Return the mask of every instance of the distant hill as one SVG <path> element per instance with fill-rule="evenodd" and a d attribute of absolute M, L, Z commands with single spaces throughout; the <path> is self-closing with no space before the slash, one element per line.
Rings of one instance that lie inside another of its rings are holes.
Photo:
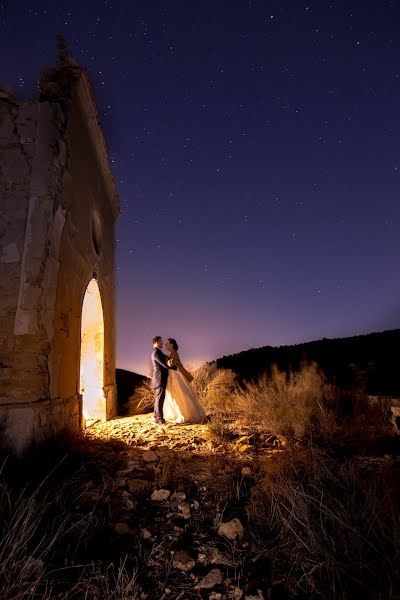
<path fill-rule="evenodd" d="M 320 366 L 331 381 L 336 383 L 340 388 L 349 389 L 361 386 L 368 393 L 372 395 L 384 395 L 400 397 L 400 329 L 386 331 L 346 338 L 324 339 L 296 345 L 275 347 L 269 346 L 244 351 L 237 354 L 222 357 L 216 361 L 218 368 L 232 369 L 238 375 L 240 380 L 250 380 L 256 378 L 264 372 L 269 372 L 273 365 L 284 371 L 297 371 L 304 362 L 315 362 Z"/>
<path fill-rule="evenodd" d="M 133 394 L 136 388 L 144 382 L 149 382 L 149 378 L 143 375 L 122 369 L 116 368 L 116 374 L 117 394 L 118 410 L 119 414 L 123 414 L 128 400 Z"/>

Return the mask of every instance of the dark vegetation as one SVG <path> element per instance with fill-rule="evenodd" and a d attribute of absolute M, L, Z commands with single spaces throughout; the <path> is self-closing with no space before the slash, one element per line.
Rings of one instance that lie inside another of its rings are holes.
<path fill-rule="evenodd" d="M 130 399 L 134 396 L 137 389 L 149 382 L 149 378 L 143 375 L 137 374 L 137 373 L 117 368 L 116 371 L 117 396 L 118 408 L 118 412 L 121 416 L 127 413 L 128 409 L 136 414 L 141 414 L 144 410 L 138 402 L 129 404 Z"/>
<path fill-rule="evenodd" d="M 0 600 L 178 600 L 306 600 L 310 599 L 339 600 L 400 600 L 400 440 L 388 402 L 371 401 L 371 394 L 398 395 L 395 372 L 399 331 L 341 340 L 325 340 L 288 348 L 265 348 L 225 358 L 196 370 L 193 383 L 211 417 L 205 429 L 211 443 L 208 455 L 169 450 L 164 446 L 154 446 L 158 460 L 148 465 L 140 447 L 85 438 L 57 440 L 31 452 L 20 462 L 5 454 L 0 462 Z M 121 407 L 137 413 L 151 401 L 146 378 L 120 369 L 117 374 Z M 244 527 L 243 536 L 229 542 L 218 534 L 219 523 L 238 518 Z M 211 589 L 195 588 L 202 578 L 217 567 L 222 577 Z M 174 552 L 186 551 L 194 564 L 187 572 L 174 565 Z M 190 518 L 184 518 L 178 501 L 173 500 L 172 492 L 185 494 Z M 150 500 L 152 490 L 168 489 L 172 495 L 161 503 Z"/>
<path fill-rule="evenodd" d="M 274 366 L 285 372 L 298 372 L 304 364 L 314 362 L 323 370 L 329 381 L 341 389 L 362 391 L 372 395 L 400 396 L 399 358 L 400 338 L 400 329 L 344 338 L 326 339 L 290 346 L 273 347 L 267 346 L 220 358 L 216 362 L 218 368 L 230 369 L 236 373 L 240 381 L 254 379 L 265 373 L 269 374 Z"/>

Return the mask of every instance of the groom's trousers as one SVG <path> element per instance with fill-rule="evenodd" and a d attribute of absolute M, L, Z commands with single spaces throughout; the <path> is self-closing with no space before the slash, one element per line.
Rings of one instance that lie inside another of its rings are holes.
<path fill-rule="evenodd" d="M 166 387 L 160 386 L 155 389 L 155 392 L 154 415 L 156 422 L 164 422 L 163 411 L 163 407 L 166 391 Z"/>

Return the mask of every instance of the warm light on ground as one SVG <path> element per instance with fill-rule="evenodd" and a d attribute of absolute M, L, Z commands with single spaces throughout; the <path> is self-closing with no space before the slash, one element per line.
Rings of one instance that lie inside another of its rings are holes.
<path fill-rule="evenodd" d="M 85 420 L 94 419 L 106 420 L 106 403 L 103 390 L 104 366 L 104 323 L 101 299 L 98 285 L 95 279 L 91 279 L 86 291 L 83 303 L 82 311 L 81 334 L 81 354 L 80 377 L 80 392 L 83 396 L 83 416 Z"/>

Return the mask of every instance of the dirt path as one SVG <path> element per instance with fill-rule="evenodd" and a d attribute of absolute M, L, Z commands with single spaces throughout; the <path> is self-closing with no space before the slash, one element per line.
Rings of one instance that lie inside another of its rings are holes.
<path fill-rule="evenodd" d="M 255 535 L 248 527 L 251 492 L 260 455 L 271 455 L 282 450 L 277 447 L 277 437 L 261 440 L 251 436 L 239 435 L 232 443 L 222 442 L 212 437 L 207 425 L 195 425 L 173 426 L 164 430 L 153 423 L 152 415 L 138 415 L 95 424 L 88 428 L 85 435 L 94 443 L 123 442 L 125 464 L 115 475 L 115 484 L 108 498 L 110 556 L 134 555 L 138 570 L 137 580 L 138 598 L 145 600 L 206 598 L 212 600 L 251 598 L 262 598 L 270 586 L 269 573 L 262 568 L 263 557 L 260 553 Z M 227 524 L 227 532 L 223 533 L 222 524 Z"/>

